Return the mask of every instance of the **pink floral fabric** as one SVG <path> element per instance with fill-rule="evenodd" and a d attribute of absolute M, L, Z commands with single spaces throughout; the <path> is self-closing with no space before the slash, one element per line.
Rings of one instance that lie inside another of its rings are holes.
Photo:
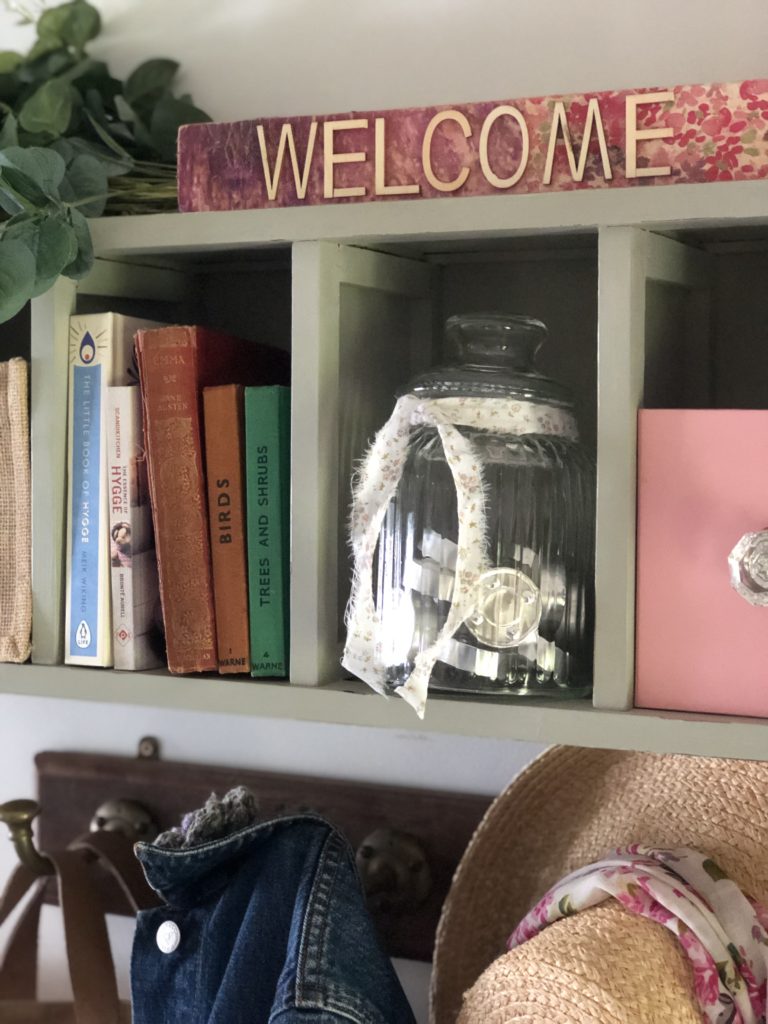
<path fill-rule="evenodd" d="M 768 909 L 747 895 L 709 857 L 689 848 L 668 850 L 632 845 L 565 877 L 552 888 L 520 922 L 508 940 L 508 949 L 515 948 L 544 929 L 549 923 L 614 897 L 628 910 L 660 923 L 676 936 L 693 966 L 695 991 L 704 1019 L 712 1024 L 765 1024 L 768 974 Z"/>

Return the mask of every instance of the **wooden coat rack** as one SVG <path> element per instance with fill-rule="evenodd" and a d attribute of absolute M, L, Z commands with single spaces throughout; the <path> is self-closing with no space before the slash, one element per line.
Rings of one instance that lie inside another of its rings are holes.
<path fill-rule="evenodd" d="M 97 823 L 97 812 L 108 801 L 136 801 L 145 808 L 160 831 L 178 825 L 184 813 L 202 806 L 213 791 L 220 796 L 235 786 L 244 785 L 256 795 L 263 819 L 312 810 L 342 830 L 355 850 L 370 909 L 389 955 L 429 962 L 441 907 L 462 854 L 491 799 L 472 795 L 232 768 L 162 761 L 157 742 L 149 736 L 140 742 L 138 758 L 63 752 L 42 752 L 35 757 L 41 811 L 37 843 L 42 851 L 60 849 L 91 827 L 115 827 L 116 822 L 104 820 L 115 810 L 102 811 Z M 108 908 L 114 912 L 129 912 L 116 886 L 104 875 Z M 48 900 L 57 901 L 53 886 Z"/>

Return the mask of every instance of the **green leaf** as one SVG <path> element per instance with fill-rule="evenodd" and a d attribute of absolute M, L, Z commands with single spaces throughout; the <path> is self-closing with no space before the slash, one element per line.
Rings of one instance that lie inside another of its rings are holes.
<path fill-rule="evenodd" d="M 68 83 L 55 79 L 51 79 L 38 88 L 32 96 L 24 103 L 19 114 L 20 125 L 29 132 L 46 132 L 56 136 L 63 134 L 68 127 L 73 109 L 73 89 Z"/>
<path fill-rule="evenodd" d="M 98 35 L 101 27 L 101 20 L 98 10 L 84 0 L 72 0 L 72 1 L 44 11 L 38 20 L 37 27 L 40 35 L 56 37 L 69 46 L 81 51 L 86 43 Z"/>
<path fill-rule="evenodd" d="M 169 59 L 158 58 L 145 61 L 130 74 L 124 85 L 123 94 L 128 103 L 133 104 L 137 101 L 154 94 L 160 95 L 164 91 L 169 88 L 179 66 L 178 62 Z"/>
<path fill-rule="evenodd" d="M 106 148 L 77 137 L 73 136 L 65 139 L 59 139 L 50 146 L 62 155 L 68 164 L 78 155 L 84 154 L 97 160 L 103 168 L 107 178 L 122 176 L 134 168 L 134 161 L 127 155 L 122 159 Z"/>
<path fill-rule="evenodd" d="M 2 153 L 0 153 L 0 190 L 13 198 L 19 205 L 19 210 L 47 207 L 51 201 L 36 182 L 25 173 L 12 166 L 2 166 Z"/>
<path fill-rule="evenodd" d="M 99 62 L 94 62 L 92 69 L 72 82 L 88 102 L 89 96 L 96 96 L 100 98 L 102 109 L 104 104 L 114 104 L 117 96 L 121 95 L 123 86 L 121 81 L 110 76 L 107 67 Z"/>
<path fill-rule="evenodd" d="M 77 254 L 78 246 L 76 235 L 70 224 L 61 216 L 57 214 L 18 221 L 8 227 L 3 237 L 24 244 L 35 258 L 35 278 L 31 294 L 34 297 L 46 291 L 56 280 L 64 268 L 70 264 Z"/>
<path fill-rule="evenodd" d="M 90 123 L 94 131 L 105 145 L 122 161 L 129 160 L 132 164 L 132 159 L 125 149 L 111 136 L 110 132 L 100 125 L 90 112 L 86 108 L 85 115 Z"/>
<path fill-rule="evenodd" d="M 704 870 L 714 882 L 728 879 L 728 877 L 716 863 L 712 859 L 707 859 L 701 864 Z"/>
<path fill-rule="evenodd" d="M 17 122 L 15 117 L 12 113 L 8 113 L 0 129 L 0 149 L 18 145 L 18 139 Z"/>
<path fill-rule="evenodd" d="M 77 209 L 69 209 L 69 220 L 74 232 L 78 247 L 77 254 L 71 263 L 64 268 L 61 273 L 72 279 L 80 279 L 90 271 L 93 265 L 94 257 L 91 235 L 87 219 Z"/>
<path fill-rule="evenodd" d="M 109 123 L 107 116 L 103 99 L 98 90 L 92 88 L 86 90 L 84 94 L 84 102 L 86 113 L 95 119 L 102 127 L 106 128 Z"/>
<path fill-rule="evenodd" d="M 143 120 L 137 115 L 133 124 L 133 135 L 136 146 L 143 148 L 151 153 L 155 153 L 155 148 L 150 131 L 146 126 Z"/>
<path fill-rule="evenodd" d="M 152 114 L 150 125 L 150 134 L 153 145 L 158 152 L 164 159 L 175 161 L 178 129 L 182 125 L 192 123 L 207 122 L 211 120 L 207 114 L 193 105 L 174 98 L 170 94 L 166 94 L 158 102 Z"/>
<path fill-rule="evenodd" d="M 136 119 L 136 115 L 133 109 L 123 96 L 119 95 L 115 97 L 115 108 L 119 117 L 122 121 L 130 123 Z"/>
<path fill-rule="evenodd" d="M 40 58 L 48 54 L 62 49 L 62 44 L 60 39 L 54 35 L 40 35 L 32 47 L 27 57 L 27 61 L 31 63 L 35 62 Z"/>
<path fill-rule="evenodd" d="M 37 273 L 33 293 L 33 297 L 42 293 L 52 286 L 65 268 L 71 264 L 78 251 L 78 241 L 72 226 L 62 219 L 47 217 L 41 222 L 37 258 Z"/>
<path fill-rule="evenodd" d="M 58 76 L 61 81 L 73 82 L 75 79 L 79 79 L 88 74 L 93 68 L 96 62 L 87 57 L 77 61 L 73 64 L 64 72 Z"/>
<path fill-rule="evenodd" d="M 66 166 L 65 161 L 60 154 L 48 148 L 34 147 L 25 148 L 17 147 L 8 147 L 0 152 L 0 166 L 7 167 L 13 167 L 22 172 L 35 182 L 46 195 L 54 198 L 58 198 L 58 190 L 64 176 Z"/>
<path fill-rule="evenodd" d="M 12 217 L 24 212 L 29 208 L 28 204 L 22 201 L 20 197 L 16 196 L 15 191 L 11 189 L 0 179 L 0 209 Z M 4 225 L 0 220 L 0 230 Z"/>
<path fill-rule="evenodd" d="M 0 103 L 11 108 L 15 108 L 23 88 L 23 84 L 17 75 L 9 73 L 7 74 L 0 74 Z"/>
<path fill-rule="evenodd" d="M 17 313 L 31 297 L 35 279 L 35 259 L 32 253 L 23 243 L 2 237 L 0 241 L 0 322 L 5 322 Z"/>
<path fill-rule="evenodd" d="M 13 51 L 0 51 L 0 74 L 8 74 L 13 72 L 24 59 L 21 55 Z"/>
<path fill-rule="evenodd" d="M 133 146 L 136 141 L 132 130 L 130 126 L 118 121 L 110 123 L 110 134 L 119 144 L 121 139 L 124 145 Z"/>
<path fill-rule="evenodd" d="M 37 215 L 27 215 L 16 216 L 5 225 L 5 229 L 2 236 L 4 240 L 10 240 L 22 242 L 32 254 L 36 257 L 41 218 Z"/>
<path fill-rule="evenodd" d="M 62 137 L 51 143 L 48 149 L 59 154 L 67 165 L 76 156 L 76 151 L 72 139 Z"/>
<path fill-rule="evenodd" d="M 103 212 L 108 192 L 108 183 L 105 168 L 94 156 L 82 154 L 75 157 L 67 169 L 61 192 L 66 202 L 75 204 L 85 217 L 99 217 Z"/>

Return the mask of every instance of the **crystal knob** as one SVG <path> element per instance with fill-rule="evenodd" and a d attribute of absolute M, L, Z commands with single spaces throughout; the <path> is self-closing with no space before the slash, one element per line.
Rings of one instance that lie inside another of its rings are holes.
<path fill-rule="evenodd" d="M 466 618 L 466 625 L 477 639 L 486 646 L 499 649 L 516 647 L 528 638 L 538 627 L 542 611 L 540 588 L 524 573 L 516 569 L 499 567 L 483 573 L 477 582 L 477 595 L 473 612 Z"/>
<path fill-rule="evenodd" d="M 757 532 L 744 534 L 729 555 L 731 586 L 749 603 L 756 606 L 768 606 L 768 528 Z"/>

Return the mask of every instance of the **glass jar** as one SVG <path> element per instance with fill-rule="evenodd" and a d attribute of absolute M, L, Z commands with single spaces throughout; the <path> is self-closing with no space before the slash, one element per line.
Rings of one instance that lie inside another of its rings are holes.
<path fill-rule="evenodd" d="M 536 371 L 533 361 L 548 332 L 544 324 L 529 317 L 475 313 L 448 319 L 447 337 L 457 355 L 454 360 L 411 381 L 387 427 L 379 433 L 362 476 L 362 490 L 389 492 L 391 497 L 369 505 L 363 516 L 369 530 L 380 527 L 376 548 L 370 545 L 371 577 L 358 564 L 361 546 L 356 546 L 356 574 L 364 592 L 370 587 L 375 608 L 366 634 L 354 607 L 349 621 L 358 644 L 367 635 L 373 648 L 374 680 L 352 656 L 349 666 L 378 688 L 397 690 L 422 713 L 427 679 L 431 690 L 493 697 L 585 696 L 591 692 L 594 594 L 595 473 L 593 460 L 579 443 L 571 396 L 566 388 Z M 389 446 L 380 441 L 388 431 Z"/>

